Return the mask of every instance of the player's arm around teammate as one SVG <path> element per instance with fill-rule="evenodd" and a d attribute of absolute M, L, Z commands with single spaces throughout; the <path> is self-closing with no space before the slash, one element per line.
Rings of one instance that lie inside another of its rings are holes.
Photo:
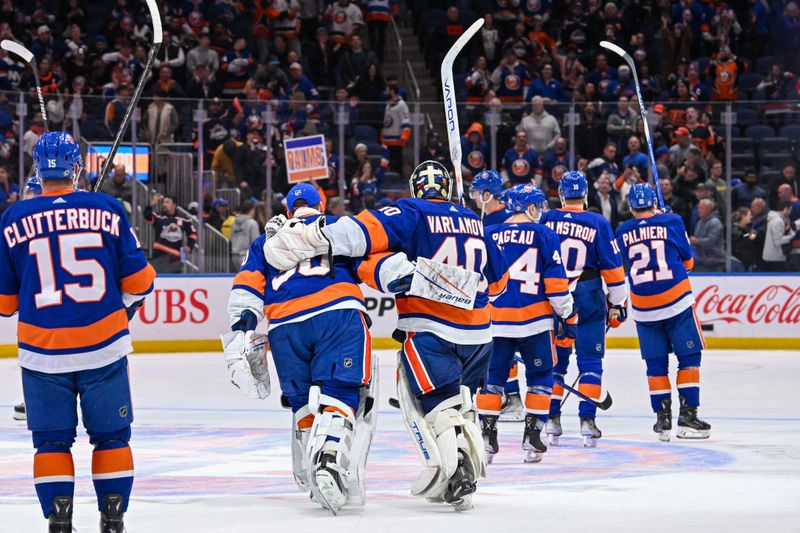
<path fill-rule="evenodd" d="M 4 213 L 0 226 L 0 314 L 9 315 L 18 311 L 19 362 L 21 366 L 28 424 L 36 451 L 34 458 L 34 483 L 44 516 L 49 519 L 49 532 L 71 532 L 75 472 L 70 450 L 77 434 L 77 401 L 81 403 L 82 419 L 94 449 L 92 459 L 93 482 L 101 515 L 101 533 L 123 532 L 123 516 L 128 507 L 133 481 L 133 460 L 129 444 L 133 417 L 126 355 L 132 351 L 128 320 L 144 297 L 152 291 L 155 272 L 148 263 L 118 201 L 102 193 L 89 194 L 74 190 L 81 164 L 80 148 L 71 136 L 63 132 L 46 132 L 39 140 L 33 153 L 44 194 L 13 206 Z"/>
<path fill-rule="evenodd" d="M 711 425 L 697 418 L 699 402 L 701 352 L 705 345 L 700 326 L 694 311 L 694 299 L 688 274 L 694 264 L 693 254 L 682 219 L 674 214 L 656 212 L 656 194 L 648 183 L 633 185 L 629 195 L 629 201 L 634 218 L 620 225 L 617 230 L 617 240 L 629 268 L 628 277 L 631 291 L 632 317 L 636 324 L 642 358 L 645 359 L 652 410 L 658 415 L 653 429 L 662 441 L 669 441 L 672 427 L 672 405 L 668 356 L 672 351 L 678 359 L 677 386 L 680 404 L 677 437 L 693 439 L 709 437 Z"/>

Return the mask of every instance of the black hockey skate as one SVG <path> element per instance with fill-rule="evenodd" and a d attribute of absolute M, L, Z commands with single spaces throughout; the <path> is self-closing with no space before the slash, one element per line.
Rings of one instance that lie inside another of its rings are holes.
<path fill-rule="evenodd" d="M 710 433 L 711 425 L 697 417 L 697 407 L 687 405 L 684 397 L 680 395 L 680 409 L 676 437 L 684 439 L 705 439 L 710 437 Z"/>
<path fill-rule="evenodd" d="M 13 407 L 13 419 L 19 421 L 23 421 L 27 420 L 26 410 L 26 406 L 24 402 L 19 404 L 18 404 Z"/>
<path fill-rule="evenodd" d="M 598 439 L 602 437 L 602 433 L 596 425 L 594 418 L 585 417 L 581 417 L 580 422 L 581 434 L 584 438 L 584 447 L 596 447 Z"/>
<path fill-rule="evenodd" d="M 671 398 L 665 398 L 661 400 L 661 408 L 657 413 L 657 420 L 653 427 L 653 431 L 659 435 L 659 440 L 663 442 L 670 442 L 670 432 L 672 428 Z"/>
<path fill-rule="evenodd" d="M 444 495 L 445 502 L 454 506 L 456 510 L 465 510 L 472 507 L 471 500 L 471 496 L 477 489 L 477 483 L 471 481 L 468 470 L 466 466 L 463 454 L 459 451 L 458 467 L 449 481 L 447 489 Z"/>
<path fill-rule="evenodd" d="M 499 451 L 497 424 L 498 417 L 489 415 L 490 416 L 482 416 L 480 420 L 481 424 L 481 430 L 484 442 L 484 448 L 486 455 L 486 460 L 488 464 L 492 463 L 494 455 L 498 453 Z"/>
<path fill-rule="evenodd" d="M 72 525 L 73 503 L 72 498 L 64 496 L 58 496 L 53 501 L 54 512 L 49 515 L 48 519 L 49 533 L 72 533 L 73 530 Z"/>
<path fill-rule="evenodd" d="M 548 443 L 551 445 L 558 445 L 560 436 L 562 435 L 562 428 L 560 418 L 560 414 L 555 414 L 549 416 L 546 424 L 545 431 L 548 437 Z"/>
<path fill-rule="evenodd" d="M 103 511 L 101 512 L 100 529 L 100 533 L 125 533 L 122 508 L 124 501 L 123 496 L 118 494 L 107 494 L 103 500 Z"/>
<path fill-rule="evenodd" d="M 500 415 L 500 421 L 505 422 L 517 422 L 524 419 L 524 411 L 520 393 L 518 392 L 513 392 L 507 394 L 503 403 Z"/>
<path fill-rule="evenodd" d="M 524 463 L 537 463 L 541 461 L 544 453 L 547 451 L 547 446 L 541 440 L 541 431 L 544 427 L 544 423 L 540 420 L 535 415 L 527 414 L 525 418 L 525 426 L 522 444 L 522 447 L 525 452 Z"/>

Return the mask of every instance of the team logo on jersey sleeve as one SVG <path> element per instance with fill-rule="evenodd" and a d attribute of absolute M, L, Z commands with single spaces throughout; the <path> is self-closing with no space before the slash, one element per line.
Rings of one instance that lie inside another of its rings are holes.
<path fill-rule="evenodd" d="M 528 161 L 524 159 L 516 159 L 512 164 L 512 171 L 515 176 L 525 176 L 529 174 L 530 169 L 530 165 Z"/>
<path fill-rule="evenodd" d="M 484 158 L 483 153 L 479 150 L 474 150 L 469 153 L 467 158 L 469 166 L 476 169 L 483 168 L 484 164 Z"/>
<path fill-rule="evenodd" d="M 515 74 L 510 74 L 504 78 L 504 83 L 505 87 L 510 91 L 514 91 L 518 90 L 521 86 L 521 80 L 519 76 Z"/>

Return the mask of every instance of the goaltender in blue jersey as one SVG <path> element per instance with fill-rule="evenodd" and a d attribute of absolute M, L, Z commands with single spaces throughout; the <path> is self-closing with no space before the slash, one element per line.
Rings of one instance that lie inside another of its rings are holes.
<path fill-rule="evenodd" d="M 0 315 L 9 316 L 18 312 L 19 355 L 28 423 L 36 450 L 33 464 L 35 488 L 51 532 L 72 532 L 74 469 L 71 452 L 78 422 L 77 402 L 80 398 L 83 422 L 93 446 L 92 470 L 103 532 L 121 531 L 133 481 L 133 462 L 129 443 L 133 418 L 126 355 L 132 351 L 128 322 L 146 295 L 152 291 L 155 272 L 148 263 L 120 202 L 105 194 L 76 191 L 74 185 L 81 168 L 80 148 L 71 136 L 64 132 L 45 132 L 32 153 L 44 194 L 9 207 L 0 221 Z"/>
<path fill-rule="evenodd" d="M 495 242 L 485 236 L 482 221 L 473 211 L 450 202 L 453 180 L 442 164 L 428 160 L 416 168 L 409 181 L 412 198 L 401 200 L 379 211 L 365 211 L 354 217 L 343 217 L 331 225 L 289 222 L 267 241 L 264 249 L 267 262 L 281 270 L 289 270 L 307 258 L 332 252 L 334 256 L 358 257 L 387 250 L 403 252 L 417 264 L 412 291 L 397 296 L 399 338 L 402 342 L 400 361 L 398 392 L 402 412 L 410 435 L 424 463 L 423 471 L 411 491 L 433 502 L 447 502 L 457 508 L 468 508 L 479 477 L 486 475 L 482 439 L 476 420 L 472 396 L 485 376 L 491 343 L 491 299 L 504 292 L 508 277 L 505 260 Z"/>
<path fill-rule="evenodd" d="M 655 193 L 648 183 L 633 185 L 629 195 L 629 202 L 634 218 L 623 223 L 617 228 L 617 239 L 628 267 L 632 317 L 636 324 L 642 358 L 645 360 L 652 408 L 658 417 L 653 429 L 662 441 L 669 441 L 672 427 L 672 403 L 668 369 L 668 355 L 673 352 L 678 359 L 677 386 L 680 404 L 677 434 L 679 438 L 709 438 L 711 425 L 697 418 L 697 409 L 699 405 L 701 352 L 705 345 L 700 326 L 694 311 L 694 299 L 688 275 L 694 264 L 693 254 L 683 221 L 677 214 L 656 212 Z"/>

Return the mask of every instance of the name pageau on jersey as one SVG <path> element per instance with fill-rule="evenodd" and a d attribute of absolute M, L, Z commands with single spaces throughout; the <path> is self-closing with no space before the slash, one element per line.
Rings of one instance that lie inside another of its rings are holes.
<path fill-rule="evenodd" d="M 607 286 L 608 300 L 611 305 L 623 305 L 627 299 L 627 293 L 621 255 L 611 227 L 608 221 L 600 214 L 573 207 L 563 207 L 542 213 L 540 222 L 554 231 L 561 241 L 561 256 L 567 276 L 570 282 L 571 290 L 575 288 L 577 282 L 585 272 L 596 269 Z"/>
<path fill-rule="evenodd" d="M 482 344 L 491 341 L 491 307 L 488 303 L 504 291 L 508 280 L 506 263 L 499 248 L 492 239 L 485 236 L 483 224 L 479 216 L 467 208 L 442 200 L 404 198 L 379 211 L 363 211 L 354 217 L 346 217 L 324 229 L 332 235 L 334 255 L 356 256 L 389 250 L 405 252 L 411 262 L 422 257 L 475 272 L 481 275 L 473 310 L 458 309 L 450 305 L 404 294 L 397 295 L 398 329 L 409 332 L 430 332 L 450 342 L 463 345 Z"/>
<path fill-rule="evenodd" d="M 631 315 L 635 321 L 650 322 L 670 318 L 679 314 L 694 304 L 694 299 L 688 273 L 694 266 L 693 252 L 682 220 L 678 215 L 667 213 L 625 221 L 617 229 L 617 240 L 629 266 L 628 276 L 632 308 Z"/>
<path fill-rule="evenodd" d="M 508 223 L 486 227 L 486 232 L 501 248 L 509 267 L 509 279 L 506 291 L 492 302 L 492 332 L 494 337 L 523 338 L 554 329 L 553 314 L 566 317 L 573 309 L 573 297 L 569 290 L 569 284 L 560 255 L 560 242 L 558 236 L 546 226 L 531 222 L 518 223 Z"/>
<path fill-rule="evenodd" d="M 0 218 L 0 316 L 10 316 L 18 311 L 19 365 L 27 369 L 48 373 L 59 373 L 99 368 L 111 363 L 132 352 L 126 309 L 152 291 L 155 272 L 147 262 L 121 204 L 109 195 L 68 190 L 50 192 L 13 205 Z"/>
<path fill-rule="evenodd" d="M 341 309 L 353 309 L 366 312 L 364 297 L 358 285 L 364 283 L 381 292 L 387 292 L 387 284 L 397 278 L 395 266 L 405 262 L 405 256 L 388 252 L 372 254 L 367 259 L 338 257 L 334 261 L 332 277 L 328 257 L 319 256 L 302 262 L 296 267 L 284 272 L 276 269 L 266 262 L 263 250 L 267 235 L 261 235 L 252 244 L 239 272 L 234 279 L 228 309 L 232 325 L 238 321 L 243 311 L 252 310 L 260 320 L 267 318 L 269 331 L 284 324 L 302 321 L 324 312 Z M 306 223 L 311 223 L 322 215 L 310 209 L 301 208 L 295 215 Z M 326 225 L 334 223 L 339 217 L 325 215 Z M 303 215 L 303 211 L 312 213 Z"/>

